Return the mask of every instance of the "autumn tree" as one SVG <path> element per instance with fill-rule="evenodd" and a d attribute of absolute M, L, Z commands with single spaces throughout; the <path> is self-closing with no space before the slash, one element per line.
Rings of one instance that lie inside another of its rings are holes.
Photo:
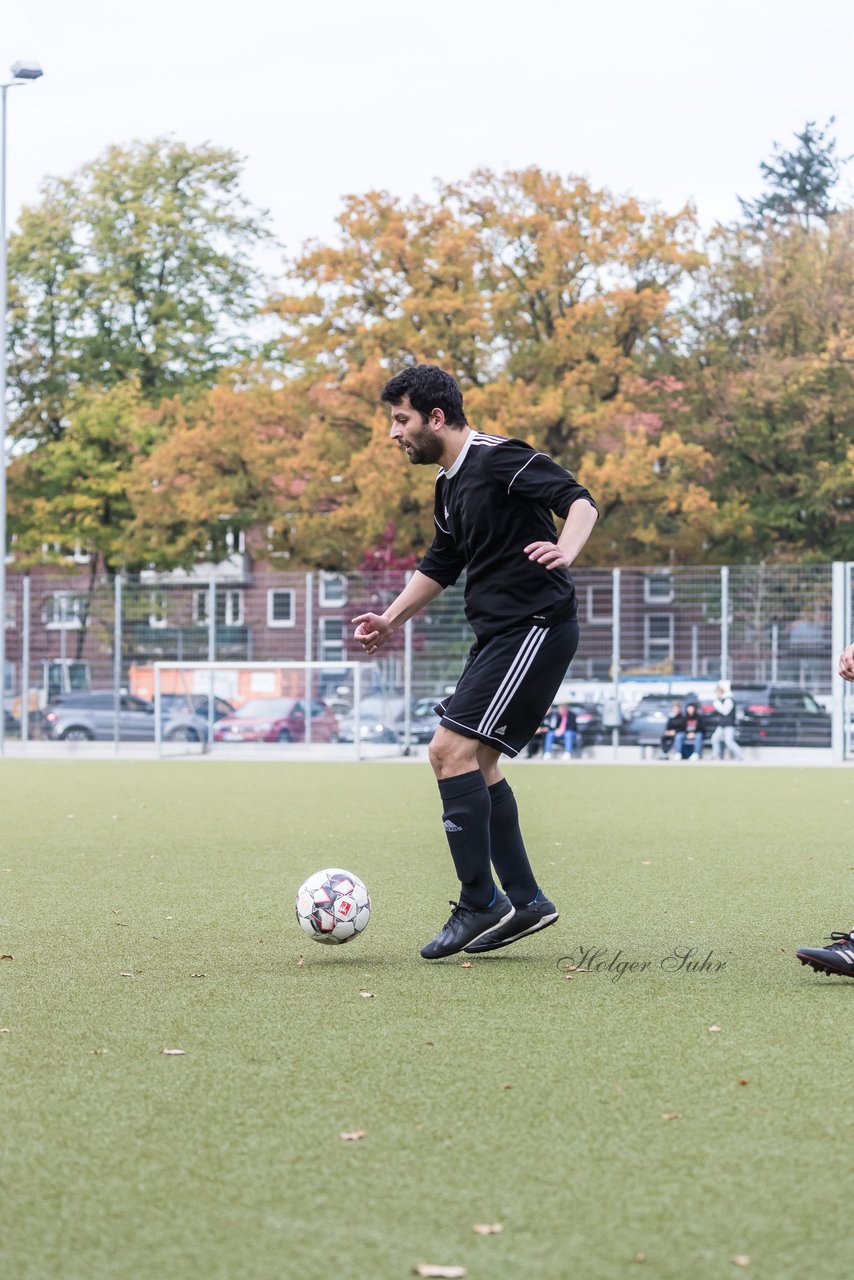
<path fill-rule="evenodd" d="M 646 555 L 664 523 L 676 559 L 704 542 L 672 517 L 684 505 L 683 487 L 689 485 L 691 510 L 702 494 L 711 513 L 716 505 L 708 493 L 708 460 L 701 450 L 684 449 L 680 431 L 684 415 L 667 420 L 656 410 L 644 416 L 648 403 L 660 403 L 653 370 L 658 352 L 676 338 L 672 297 L 701 262 L 690 210 L 673 215 L 533 168 L 500 175 L 481 170 L 465 182 L 440 186 L 436 200 L 403 202 L 383 192 L 349 198 L 339 219 L 339 244 L 313 246 L 292 266 L 292 290 L 274 299 L 273 308 L 284 324 L 280 363 L 287 376 L 313 386 L 314 413 L 286 467 L 293 481 L 306 480 L 290 536 L 319 564 L 335 548 L 339 565 L 357 563 L 382 535 L 391 512 L 398 552 L 405 554 L 424 545 L 432 477 L 389 457 L 387 417 L 376 405 L 379 388 L 392 371 L 415 360 L 438 362 L 461 380 L 470 417 L 480 429 L 525 437 L 577 472 L 588 481 L 621 446 L 628 424 L 643 421 L 643 448 L 632 456 L 649 474 L 609 471 L 609 507 L 637 537 L 614 539 L 615 553 Z M 662 438 L 671 465 L 654 469 Z"/>

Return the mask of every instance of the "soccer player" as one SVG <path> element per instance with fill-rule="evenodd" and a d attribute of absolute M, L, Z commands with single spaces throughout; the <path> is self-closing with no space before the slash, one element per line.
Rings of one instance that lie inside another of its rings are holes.
<path fill-rule="evenodd" d="M 831 933 L 829 945 L 822 947 L 802 947 L 796 953 L 802 964 L 809 965 L 817 972 L 829 975 L 834 974 L 854 978 L 854 930 L 850 931 Z M 850 644 L 842 653 L 839 660 L 839 675 L 849 683 L 854 682 L 854 644 Z"/>
<path fill-rule="evenodd" d="M 420 953 L 433 960 L 466 950 L 481 952 L 505 946 L 555 923 L 559 913 L 537 884 L 522 837 L 514 795 L 498 764 L 502 753 L 514 758 L 535 734 L 564 677 L 578 644 L 577 602 L 569 568 L 588 539 L 599 513 L 589 493 L 560 465 L 522 441 L 476 432 L 467 424 L 460 387 L 449 374 L 429 364 L 406 368 L 385 385 L 380 398 L 391 408 L 391 437 L 415 465 L 439 465 L 435 489 L 433 542 L 408 584 L 383 614 L 366 613 L 354 618 L 356 639 L 370 655 L 466 570 L 465 612 L 476 638 L 453 694 L 435 707 L 441 718 L 428 751 L 443 805 L 442 821 L 461 888 L 448 922 Z M 565 520 L 559 538 L 551 511 Z M 494 865 L 504 892 L 494 884 L 490 862 Z"/>

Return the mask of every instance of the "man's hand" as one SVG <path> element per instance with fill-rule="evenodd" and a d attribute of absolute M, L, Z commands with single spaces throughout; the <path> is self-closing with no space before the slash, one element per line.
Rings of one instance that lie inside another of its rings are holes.
<path fill-rule="evenodd" d="M 549 570 L 560 568 L 568 568 L 571 563 L 559 546 L 551 542 L 539 541 L 530 544 L 523 549 L 529 560 L 542 564 Z"/>
<path fill-rule="evenodd" d="M 839 663 L 839 675 L 848 682 L 854 682 L 854 643 L 845 648 L 840 656 Z"/>
<path fill-rule="evenodd" d="M 383 616 L 372 613 L 357 616 L 351 620 L 357 626 L 354 635 L 354 640 L 361 644 L 367 655 L 371 655 L 384 644 L 388 641 L 393 633 L 393 629 Z"/>

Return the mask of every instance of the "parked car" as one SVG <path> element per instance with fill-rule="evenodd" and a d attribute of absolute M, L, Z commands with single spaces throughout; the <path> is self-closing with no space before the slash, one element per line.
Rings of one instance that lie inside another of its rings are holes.
<path fill-rule="evenodd" d="M 41 727 L 42 736 L 54 740 L 74 741 L 113 740 L 115 728 L 115 697 L 112 690 L 87 693 L 73 693 L 59 697 L 50 705 L 42 718 Z M 165 694 L 162 699 L 162 738 L 167 741 L 207 741 L 207 695 L 183 694 Z M 154 703 L 129 694 L 121 694 L 119 700 L 119 739 L 125 741 L 153 741 L 155 737 Z M 234 711 L 231 704 L 220 698 L 214 698 L 214 716 L 219 718 Z"/>
<path fill-rule="evenodd" d="M 386 744 L 396 744 L 401 740 L 403 724 L 403 700 L 396 696 L 369 695 L 360 702 L 359 713 L 359 725 L 360 739 L 361 743 Z M 354 742 L 355 724 L 355 712 L 351 707 L 346 715 L 339 718 L 339 741 L 349 743 Z"/>
<path fill-rule="evenodd" d="M 569 701 L 567 704 L 575 714 L 579 737 L 576 747 L 576 753 L 609 739 L 611 731 L 604 727 L 601 709 L 597 704 Z M 526 757 L 530 758 L 541 753 L 545 736 L 545 730 L 538 731 L 525 748 Z"/>
<path fill-rule="evenodd" d="M 161 702 L 163 725 L 162 736 L 166 741 L 207 741 L 209 695 L 197 693 L 179 693 L 162 693 Z M 214 723 L 234 713 L 235 707 L 224 698 L 214 695 L 213 702 L 213 717 Z"/>
<path fill-rule="evenodd" d="M 736 735 L 738 742 L 744 745 L 776 746 L 827 747 L 831 745 L 831 716 L 809 692 L 796 685 L 758 684 L 733 685 L 732 693 L 736 706 Z"/>
<path fill-rule="evenodd" d="M 649 694 L 643 696 L 627 720 L 624 732 L 625 739 L 629 744 L 644 747 L 658 747 L 666 724 L 672 713 L 673 702 L 679 702 L 683 707 L 687 699 L 680 696 L 671 695 Z M 701 714 L 706 714 L 701 706 Z"/>
<path fill-rule="evenodd" d="M 214 731 L 214 740 L 220 742 L 305 742 L 305 704 L 301 698 L 256 698 L 250 700 L 231 714 L 217 722 Z M 328 743 L 339 741 L 339 724 L 335 715 L 323 701 L 314 698 L 311 703 L 311 741 Z"/>
<path fill-rule="evenodd" d="M 445 692 L 434 695 L 419 697 L 412 704 L 410 712 L 410 743 L 417 745 L 429 743 L 432 739 L 440 719 L 435 710 L 436 705 L 444 698 L 451 696 Z M 402 717 L 399 722 L 401 737 L 403 736 L 404 721 Z"/>
<path fill-rule="evenodd" d="M 372 716 L 360 716 L 359 728 L 360 732 L 360 741 L 364 743 L 383 744 L 395 744 L 400 740 L 398 730 L 395 725 Z M 339 718 L 338 740 L 343 743 L 350 743 L 354 742 L 355 726 L 355 715 L 351 712 L 347 715 Z"/>

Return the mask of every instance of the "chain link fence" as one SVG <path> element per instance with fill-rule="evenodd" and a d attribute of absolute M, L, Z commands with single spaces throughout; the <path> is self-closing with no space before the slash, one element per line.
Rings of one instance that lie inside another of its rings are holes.
<path fill-rule="evenodd" d="M 352 640 L 352 618 L 363 611 L 382 612 L 406 583 L 405 571 L 388 569 L 361 575 L 287 572 L 236 558 L 215 570 L 118 578 L 91 574 L 85 563 L 62 572 L 37 569 L 26 575 L 8 573 L 6 603 L 5 738 L 33 740 L 54 736 L 48 716 L 58 701 L 97 695 L 115 711 L 109 737 L 121 743 L 128 736 L 116 726 L 123 699 L 152 700 L 155 662 L 320 662 L 311 693 L 334 704 L 343 718 L 352 695 L 352 676 L 342 664 L 362 660 L 361 694 L 373 712 L 403 725 L 413 704 L 441 693 L 455 682 L 473 640 L 464 616 L 462 584 L 445 591 L 372 659 L 364 659 Z M 676 693 L 724 677 L 741 684 L 780 683 L 805 689 L 830 707 L 834 673 L 832 565 L 757 565 L 576 570 L 581 644 L 568 676 L 576 695 L 594 702 L 618 701 L 624 712 L 647 690 Z"/>

